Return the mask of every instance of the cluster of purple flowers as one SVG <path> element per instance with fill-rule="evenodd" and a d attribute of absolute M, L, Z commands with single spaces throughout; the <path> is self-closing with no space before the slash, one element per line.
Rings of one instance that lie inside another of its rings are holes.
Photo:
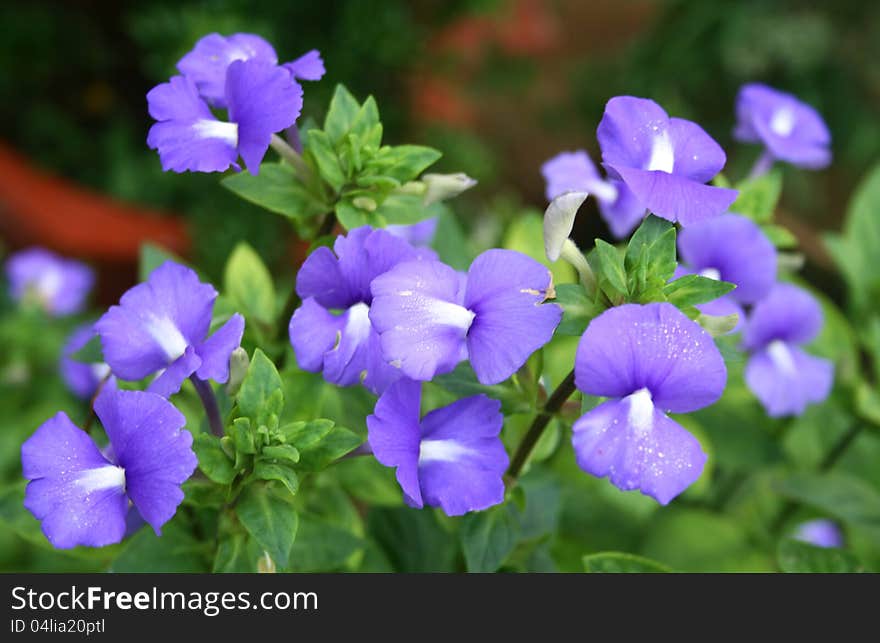
<path fill-rule="evenodd" d="M 186 378 L 227 382 L 231 352 L 240 345 L 245 319 L 236 313 L 210 334 L 216 290 L 183 265 L 168 261 L 152 271 L 147 281 L 132 288 L 95 323 L 78 327 L 69 339 L 62 353 L 61 373 L 73 392 L 85 398 L 98 394 L 93 405 L 110 443 L 103 450 L 62 412 L 44 423 L 22 446 L 22 467 L 29 482 L 24 505 L 40 520 L 46 537 L 59 549 L 79 545 L 100 546 L 120 541 L 126 533 L 126 525 L 141 518 L 158 531 L 174 514 L 183 497 L 180 486 L 193 472 L 198 462 L 191 448 L 192 434 L 182 429 L 186 420 L 166 398 L 177 392 Z M 26 279 L 40 285 L 48 280 L 41 271 L 57 271 L 55 278 L 68 298 L 78 285 L 83 266 L 53 258 Z M 72 359 L 96 334 L 101 340 L 105 362 L 88 364 Z M 137 380 L 156 375 L 145 391 L 118 390 L 115 379 Z M 9 273 L 23 280 L 21 264 L 30 265 L 13 256 Z M 46 299 L 47 311 L 58 312 L 54 299 Z"/>
<path fill-rule="evenodd" d="M 682 261 L 673 278 L 694 274 L 735 284 L 735 291 L 698 307 L 703 314 L 718 316 L 737 314 L 743 348 L 751 354 L 745 373 L 746 382 L 771 417 L 795 415 L 829 395 L 833 379 L 832 362 L 808 355 L 799 346 L 815 337 L 823 323 L 820 306 L 805 290 L 777 282 L 777 250 L 758 225 L 746 217 L 726 212 L 736 197 L 736 191 L 703 185 L 721 170 L 726 160 L 723 150 L 695 123 L 670 117 L 652 100 L 621 96 L 608 101 L 597 135 L 608 177 L 604 181 L 584 150 L 562 153 L 542 166 L 551 205 L 545 217 L 545 243 L 549 259 L 556 260 L 572 228 L 577 209 L 591 193 L 598 200 L 600 212 L 615 236 L 626 237 L 648 212 L 681 224 L 677 247 Z M 576 384 L 584 392 L 609 398 L 574 424 L 574 445 L 580 467 L 594 475 L 608 477 L 620 489 L 638 489 L 665 504 L 698 478 L 706 457 L 695 439 L 664 413 L 693 411 L 716 401 L 724 390 L 726 375 L 723 361 L 711 338 L 695 323 L 669 304 L 627 305 L 612 309 L 593 320 L 581 339 L 576 362 Z M 736 138 L 766 145 L 756 172 L 766 172 L 775 158 L 811 168 L 824 166 L 830 158 L 828 129 L 814 110 L 791 97 L 761 85 L 747 85 L 738 96 Z"/>
<path fill-rule="evenodd" d="M 433 411 L 420 420 L 421 383 L 450 370 L 467 359 L 481 384 L 495 384 L 512 376 L 534 352 L 549 341 L 563 314 L 558 305 L 543 303 L 554 294 L 549 270 L 533 259 L 512 250 L 490 250 L 478 256 L 464 274 L 439 261 L 431 249 L 415 247 L 385 230 L 362 227 L 336 239 L 333 249 L 320 247 L 306 259 L 297 276 L 296 289 L 303 301 L 290 320 L 290 339 L 299 365 L 340 386 L 362 384 L 381 397 L 367 422 L 371 447 L 381 463 L 395 467 L 407 501 L 414 506 L 440 506 L 451 516 L 501 503 L 504 490 L 502 475 L 509 462 L 499 437 L 503 420 L 498 403 L 481 394 Z"/>
<path fill-rule="evenodd" d="M 178 172 L 189 171 L 214 172 L 240 168 L 237 160 L 240 156 L 249 172 L 256 175 L 273 135 L 294 125 L 301 112 L 303 92 L 298 80 L 318 80 L 326 73 L 319 52 L 312 50 L 294 61 L 278 65 L 278 55 L 270 44 L 256 35 L 239 33 L 226 37 L 213 33 L 200 39 L 194 48 L 177 63 L 180 74 L 154 88 L 147 95 L 149 113 L 157 121 L 150 130 L 147 141 L 150 148 L 158 150 L 163 169 Z M 226 120 L 219 119 L 212 110 L 226 110 Z"/>

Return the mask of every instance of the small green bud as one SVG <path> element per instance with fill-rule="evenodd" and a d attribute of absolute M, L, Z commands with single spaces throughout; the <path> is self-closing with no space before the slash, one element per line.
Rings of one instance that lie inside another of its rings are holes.
<path fill-rule="evenodd" d="M 477 184 L 476 180 L 463 173 L 443 174 L 428 173 L 422 176 L 422 181 L 426 186 L 425 196 L 423 201 L 424 205 L 428 205 L 453 198 Z"/>
<path fill-rule="evenodd" d="M 230 354 L 229 371 L 229 378 L 226 387 L 226 391 L 228 395 L 233 396 L 237 394 L 246 375 L 249 367 L 250 361 L 248 354 L 243 348 L 238 347 Z"/>

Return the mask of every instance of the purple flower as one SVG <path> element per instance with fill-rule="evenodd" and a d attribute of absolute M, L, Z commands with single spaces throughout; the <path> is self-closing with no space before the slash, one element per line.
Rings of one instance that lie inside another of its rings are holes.
<path fill-rule="evenodd" d="M 464 398 L 444 407 L 431 411 L 420 420 L 421 384 L 410 379 L 403 379 L 390 386 L 378 401 L 373 414 L 366 418 L 369 443 L 376 457 L 383 465 L 397 468 L 396 475 L 408 505 L 419 508 L 425 505 L 441 508 L 449 517 L 484 509 L 502 502 L 504 498 L 503 474 L 508 465 L 508 457 L 499 436 L 503 422 L 499 402 L 482 395 Z"/>
<path fill-rule="evenodd" d="M 429 246 L 432 242 L 436 233 L 438 221 L 437 217 L 433 217 L 414 224 L 406 225 L 387 225 L 384 229 L 388 232 L 409 242 L 411 245 L 420 247 Z"/>
<path fill-rule="evenodd" d="M 607 476 L 613 484 L 622 490 L 638 489 L 665 505 L 700 477 L 706 458 L 699 441 L 666 414 L 691 412 L 712 404 L 722 395 L 726 382 L 726 369 L 720 353 L 708 333 L 669 303 L 653 303 L 645 305 L 628 304 L 610 309 L 591 322 L 579 343 L 575 364 L 576 386 L 587 394 L 612 398 L 586 413 L 573 425 L 573 444 L 578 464 L 586 472 L 600 477 Z"/>
<path fill-rule="evenodd" d="M 751 354 L 745 370 L 746 383 L 771 417 L 800 415 L 810 403 L 822 402 L 829 394 L 833 383 L 833 365 L 830 361 L 812 356 L 803 351 L 799 346 L 813 339 L 821 329 L 823 318 L 820 306 L 808 292 L 790 284 L 779 283 L 773 288 L 767 297 L 756 304 L 743 329 L 743 345 Z"/>
<path fill-rule="evenodd" d="M 159 534 L 161 526 L 173 516 L 184 495 L 180 486 L 195 470 L 197 459 L 191 448 L 192 434 L 182 429 L 186 418 L 166 400 L 154 394 L 140 391 L 120 391 L 110 386 L 95 401 L 95 412 L 101 421 L 110 442 L 109 448 L 103 453 L 88 434 L 74 425 L 65 413 L 60 412 L 42 425 L 21 447 L 23 476 L 30 481 L 26 489 L 24 505 L 42 524 L 42 530 L 54 547 L 65 549 L 80 545 L 99 547 L 121 541 L 126 532 L 126 519 L 131 502 L 138 512 Z"/>
<path fill-rule="evenodd" d="M 160 375 L 151 383 L 148 390 L 166 397 L 177 392 L 186 378 L 194 374 L 197 378 L 224 383 L 228 380 L 230 354 L 240 343 L 244 328 L 244 318 L 237 313 L 209 337 L 214 301 L 219 293 L 209 284 L 201 283 L 196 273 L 189 268 L 167 260 L 152 272 L 146 282 L 136 285 L 123 295 L 118 306 L 114 305 L 95 323 L 95 330 L 101 339 L 104 356 L 114 375 L 127 380 L 139 380 L 160 371 Z"/>
<path fill-rule="evenodd" d="M 741 305 L 754 303 L 768 294 L 775 283 L 777 270 L 777 257 L 775 248 L 757 224 L 746 218 L 735 214 L 725 214 L 688 227 L 680 231 L 678 238 L 678 249 L 685 266 L 679 266 L 675 274 L 675 278 L 694 273 L 714 279 L 718 279 L 735 284 L 737 289 L 720 298 L 696 307 L 705 314 L 723 316 L 736 313 L 739 317 L 738 326 L 744 321 L 744 314 Z"/>
<path fill-rule="evenodd" d="M 48 314 L 54 316 L 64 316 L 78 313 L 84 308 L 87 297 L 93 286 L 95 277 L 93 271 L 83 263 L 61 257 L 43 248 L 31 248 L 14 253 L 6 263 L 6 273 L 10 286 L 10 296 L 16 301 L 34 301 Z"/>
<path fill-rule="evenodd" d="M 297 276 L 296 290 L 303 302 L 292 317 L 289 326 L 289 335 L 299 366 L 307 371 L 322 372 L 325 380 L 343 386 L 361 383 L 375 393 L 380 393 L 401 376 L 401 370 L 389 364 L 383 356 L 378 335 L 369 320 L 373 297 L 370 288 L 372 280 L 400 263 L 413 261 L 417 264 L 424 258 L 433 260 L 435 256 L 432 250 L 414 248 L 404 240 L 385 231 L 364 226 L 350 231 L 347 236 L 338 236 L 333 248 L 321 247 L 312 252 L 301 267 Z"/>
<path fill-rule="evenodd" d="M 834 547 L 839 548 L 844 546 L 844 539 L 841 531 L 837 524 L 832 521 L 824 519 L 816 519 L 802 523 L 798 526 L 793 535 L 794 539 L 819 547 L 829 548 Z"/>
<path fill-rule="evenodd" d="M 616 238 L 624 238 L 635 228 L 645 215 L 645 208 L 622 181 L 613 179 L 603 180 L 593 162 L 585 151 L 580 150 L 573 152 L 563 152 L 544 163 L 541 170 L 546 182 L 546 195 L 549 202 L 568 192 L 586 193 L 594 196 L 598 203 L 600 213 Z M 562 238 L 568 237 L 573 226 L 574 212 L 571 217 L 571 224 Z"/>
<path fill-rule="evenodd" d="M 627 96 L 619 96 L 609 100 L 597 131 L 604 164 L 610 175 L 623 181 L 645 209 L 659 216 L 686 226 L 725 212 L 737 195 L 737 191 L 704 185 L 720 172 L 727 160 L 724 151 L 699 125 L 683 119 L 670 118 L 655 101 Z"/>
<path fill-rule="evenodd" d="M 83 399 L 88 399 L 93 396 L 101 382 L 110 375 L 110 368 L 105 362 L 86 363 L 75 360 L 72 356 L 86 345 L 96 335 L 92 323 L 80 326 L 72 332 L 62 350 L 62 356 L 60 362 L 60 371 L 63 379 L 68 388 L 77 396 Z"/>
<path fill-rule="evenodd" d="M 385 359 L 400 368 L 405 376 L 418 380 L 429 380 L 436 374 L 450 371 L 462 360 L 469 359 L 479 381 L 485 384 L 495 384 L 507 379 L 526 362 L 530 355 L 549 341 L 561 319 L 562 311 L 556 304 L 541 305 L 552 293 L 552 277 L 546 267 L 521 253 L 493 248 L 476 257 L 465 275 L 438 261 L 407 262 L 399 264 L 372 281 L 373 302 L 370 311 L 370 318 L 381 339 L 381 346 Z"/>
<path fill-rule="evenodd" d="M 742 86 L 736 99 L 737 122 L 734 137 L 739 141 L 763 144 L 769 157 L 768 168 L 771 161 L 777 159 L 805 168 L 818 169 L 826 167 L 831 161 L 830 132 L 818 112 L 792 95 L 774 89 L 762 84 L 754 83 Z"/>
<path fill-rule="evenodd" d="M 214 107 L 227 108 L 227 70 L 233 62 L 251 60 L 270 66 L 278 65 L 278 57 L 272 45 L 262 38 L 254 34 L 238 33 L 227 36 L 212 33 L 201 38 L 190 52 L 185 55 L 177 64 L 178 70 L 195 84 L 201 97 Z M 319 80 L 325 73 L 323 62 L 317 50 L 312 50 L 295 60 L 283 65 L 292 79 Z"/>
<path fill-rule="evenodd" d="M 258 59 L 235 60 L 229 65 L 225 75 L 225 103 L 228 108 L 228 122 L 217 119 L 201 97 L 194 81 L 184 76 L 176 76 L 152 89 L 147 95 L 150 115 L 158 122 L 151 127 L 147 140 L 149 147 L 158 150 L 164 170 L 214 172 L 239 167 L 237 160 L 240 155 L 250 173 L 256 174 L 274 133 L 284 130 L 295 122 L 302 108 L 302 88 L 292 80 L 286 70 Z"/>

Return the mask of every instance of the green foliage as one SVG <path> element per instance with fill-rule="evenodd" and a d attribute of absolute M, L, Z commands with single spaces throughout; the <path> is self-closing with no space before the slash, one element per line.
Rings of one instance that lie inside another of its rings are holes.
<path fill-rule="evenodd" d="M 517 545 L 520 534 L 520 519 L 519 512 L 514 503 L 509 502 L 480 512 L 470 513 L 463 518 L 460 530 L 461 543 L 468 572 L 493 572 L 497 570 Z"/>
<path fill-rule="evenodd" d="M 730 292 L 735 288 L 735 284 L 705 277 L 698 275 L 686 275 L 667 284 L 664 288 L 663 292 L 668 302 L 682 308 L 712 301 Z"/>
<path fill-rule="evenodd" d="M 777 169 L 757 177 L 745 180 L 737 184 L 736 188 L 739 192 L 736 200 L 731 207 L 730 211 L 743 215 L 760 224 L 768 224 L 772 223 L 775 210 L 778 203 L 782 188 L 782 172 Z"/>
<path fill-rule="evenodd" d="M 583 556 L 584 570 L 589 573 L 672 573 L 671 569 L 659 563 L 649 559 L 631 554 L 620 552 L 605 552 Z"/>
<path fill-rule="evenodd" d="M 295 540 L 298 526 L 298 513 L 288 496 L 279 492 L 269 483 L 255 483 L 248 486 L 242 494 L 236 506 L 236 513 L 242 525 L 262 549 L 266 551 L 273 561 L 282 568 L 287 567 L 291 549 Z"/>
<path fill-rule="evenodd" d="M 322 197 L 311 192 L 307 188 L 299 179 L 294 168 L 284 163 L 262 163 L 258 176 L 244 172 L 228 175 L 221 181 L 222 185 L 240 197 L 265 209 L 281 215 L 297 223 L 322 215 L 330 210 L 331 206 L 323 201 Z"/>
<path fill-rule="evenodd" d="M 795 540 L 786 539 L 779 543 L 777 558 L 781 571 L 791 573 L 851 573 L 865 571 L 856 557 L 844 550 L 836 548 L 819 547 Z"/>

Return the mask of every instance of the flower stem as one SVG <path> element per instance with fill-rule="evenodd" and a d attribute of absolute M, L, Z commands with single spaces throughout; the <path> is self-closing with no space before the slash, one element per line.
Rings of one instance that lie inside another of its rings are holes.
<path fill-rule="evenodd" d="M 768 173 L 772 167 L 775 161 L 775 157 L 766 149 L 757 159 L 748 175 L 748 179 L 755 179 Z"/>
<path fill-rule="evenodd" d="M 221 418 L 218 404 L 212 388 L 208 382 L 199 378 L 194 374 L 189 377 L 200 398 L 203 405 L 213 434 L 219 437 L 224 437 L 225 433 L 223 423 Z"/>
<path fill-rule="evenodd" d="M 513 485 L 551 419 L 562 407 L 565 402 L 575 391 L 575 374 L 572 370 L 551 394 L 541 411 L 537 414 L 528 430 L 516 450 L 505 476 L 508 487 Z"/>
<path fill-rule="evenodd" d="M 299 153 L 290 145 L 279 136 L 277 134 L 273 134 L 269 145 L 286 161 L 295 168 L 301 179 L 306 182 L 311 178 L 312 172 Z"/>

